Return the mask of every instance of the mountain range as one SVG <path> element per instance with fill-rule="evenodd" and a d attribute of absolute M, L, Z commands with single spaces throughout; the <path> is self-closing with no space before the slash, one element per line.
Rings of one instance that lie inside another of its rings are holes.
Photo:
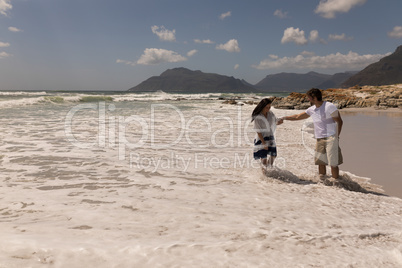
<path fill-rule="evenodd" d="M 196 93 L 246 93 L 250 92 L 254 93 L 273 92 L 304 92 L 313 87 L 324 88 L 337 87 L 348 78 L 353 75 L 353 72 L 330 75 L 311 72 L 305 74 L 289 73 L 284 73 L 269 75 L 255 85 L 250 84 L 244 80 L 237 79 L 233 77 L 210 73 L 204 73 L 198 70 L 194 71 L 181 67 L 180 68 L 168 69 L 159 76 L 153 76 L 136 86 L 129 89 L 129 91 L 140 92 L 154 92 L 159 90 L 171 93 L 185 93 L 189 92 Z"/>
<path fill-rule="evenodd" d="M 383 58 L 378 62 L 371 64 L 361 71 L 338 73 L 331 75 L 314 72 L 309 72 L 305 74 L 291 73 L 281 73 L 268 75 L 258 83 L 254 85 L 242 80 L 227 76 L 211 73 L 204 73 L 198 70 L 194 71 L 182 67 L 167 70 L 159 76 L 153 76 L 136 86 L 129 89 L 129 91 L 140 92 L 152 92 L 160 90 L 165 92 L 174 93 L 245 93 L 252 92 L 256 93 L 273 92 L 304 92 L 313 87 L 324 89 L 332 88 L 349 87 L 357 85 L 385 85 L 402 83 L 402 46 L 399 46 L 394 53 Z"/>
<path fill-rule="evenodd" d="M 369 85 L 376 86 L 397 84 L 402 83 L 402 46 L 398 46 L 394 53 L 381 59 L 381 60 L 375 63 L 371 64 L 355 75 L 346 80 L 341 86 L 344 87 L 350 87 L 356 85 Z"/>
<path fill-rule="evenodd" d="M 185 93 L 189 92 L 196 93 L 210 93 L 229 92 L 234 93 L 257 92 L 259 91 L 257 89 L 241 80 L 236 78 L 212 73 L 204 73 L 198 70 L 194 71 L 182 67 L 180 68 L 168 69 L 159 76 L 154 76 L 144 81 L 138 85 L 129 89 L 129 91 L 144 92 L 152 92 L 160 90 L 165 92 L 174 93 Z"/>
<path fill-rule="evenodd" d="M 352 76 L 358 72 L 352 72 L 338 73 L 333 75 L 323 74 L 315 72 L 309 72 L 305 74 L 291 73 L 283 73 L 267 75 L 266 77 L 255 85 L 254 86 L 258 89 L 264 92 L 304 92 L 308 90 L 313 87 L 323 89 L 331 88 L 340 87 L 341 83 L 347 79 Z"/>

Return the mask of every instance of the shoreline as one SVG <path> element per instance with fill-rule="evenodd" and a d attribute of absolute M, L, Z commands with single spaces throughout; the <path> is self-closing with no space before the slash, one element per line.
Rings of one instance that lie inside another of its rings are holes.
<path fill-rule="evenodd" d="M 377 116 L 396 117 L 402 117 L 402 109 L 400 108 L 395 108 L 379 109 L 375 107 L 366 107 L 360 108 L 350 107 L 352 108 L 347 108 L 339 109 L 339 113 L 340 111 L 341 115 L 350 116 L 366 115 L 369 116 Z"/>
<path fill-rule="evenodd" d="M 332 103 L 337 106 L 338 109 L 351 108 L 371 108 L 384 109 L 397 108 L 402 109 L 402 85 L 394 85 L 390 86 L 369 86 L 346 88 L 348 89 L 340 88 L 333 88 L 322 90 L 322 95 L 323 99 Z M 273 106 L 282 109 L 294 109 L 298 110 L 302 109 L 306 109 L 311 106 L 305 93 L 292 92 L 286 97 L 275 97 L 273 101 Z"/>
<path fill-rule="evenodd" d="M 368 112 L 390 113 L 394 113 L 399 114 L 402 116 L 402 109 L 400 108 L 386 108 L 386 109 L 374 107 L 360 107 L 362 108 L 356 107 L 349 107 L 345 108 L 339 109 L 340 112 L 352 113 L 359 112 L 367 113 Z"/>

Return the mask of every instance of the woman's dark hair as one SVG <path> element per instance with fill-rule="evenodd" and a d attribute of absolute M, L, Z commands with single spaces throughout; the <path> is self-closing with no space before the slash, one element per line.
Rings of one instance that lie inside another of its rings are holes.
<path fill-rule="evenodd" d="M 322 94 L 320 89 L 316 88 L 313 88 L 306 92 L 307 95 L 313 98 L 316 97 L 318 101 L 322 101 Z"/>
<path fill-rule="evenodd" d="M 251 122 L 253 122 L 256 116 L 260 114 L 262 111 L 267 105 L 272 103 L 272 100 L 268 98 L 265 98 L 261 100 L 255 108 L 252 113 L 252 118 Z"/>

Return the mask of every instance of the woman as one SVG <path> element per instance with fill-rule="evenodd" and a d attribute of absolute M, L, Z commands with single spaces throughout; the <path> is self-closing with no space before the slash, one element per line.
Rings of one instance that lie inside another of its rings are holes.
<path fill-rule="evenodd" d="M 264 167 L 273 166 L 274 161 L 277 155 L 276 145 L 274 136 L 276 125 L 279 125 L 283 123 L 283 119 L 278 119 L 271 110 L 272 99 L 264 98 L 255 108 L 252 114 L 252 123 L 254 120 L 254 129 L 257 133 L 254 141 L 254 159 L 261 159 L 261 162 Z M 268 161 L 268 155 L 270 156 Z"/>

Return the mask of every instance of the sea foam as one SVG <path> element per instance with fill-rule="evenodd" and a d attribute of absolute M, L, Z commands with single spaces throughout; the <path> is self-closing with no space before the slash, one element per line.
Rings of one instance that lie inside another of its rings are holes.
<path fill-rule="evenodd" d="M 397 267 L 401 264 L 402 244 L 402 200 L 370 191 L 363 193 L 320 182 L 308 146 L 301 134 L 303 122 L 287 122 L 279 126 L 276 133 L 278 152 L 275 169 L 262 172 L 260 163 L 252 158 L 253 131 L 250 123 L 251 105 L 235 106 L 222 104 L 220 100 L 116 101 L 119 97 L 113 95 L 113 104 L 103 102 L 83 103 L 65 101 L 61 104 L 43 103 L 0 109 L 1 154 L 0 158 L 2 182 L 0 186 L 0 267 L 265 267 Z M 359 181 L 351 175 L 341 173 L 365 188 L 371 183 L 366 179 Z M 272 109 L 279 118 L 296 112 Z M 66 125 L 70 127 L 73 140 L 66 137 Z M 62 95 L 63 99 L 83 97 Z M 78 107 L 74 115 L 70 110 Z"/>

